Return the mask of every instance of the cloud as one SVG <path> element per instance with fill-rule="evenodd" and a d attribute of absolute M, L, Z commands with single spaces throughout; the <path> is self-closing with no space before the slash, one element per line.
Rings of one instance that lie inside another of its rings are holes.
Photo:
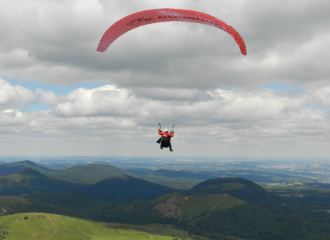
<path fill-rule="evenodd" d="M 329 85 L 319 88 L 314 88 L 312 91 L 311 89 L 310 98 L 310 104 L 322 107 L 330 107 L 330 86 Z"/>
<path fill-rule="evenodd" d="M 2 23 L 11 23 L 0 25 L 2 41 L 0 45 L 1 70 L 3 78 L 15 78 L 22 81 L 36 79 L 40 82 L 55 84 L 73 84 L 81 82 L 110 82 L 126 88 L 173 88 L 194 89 L 227 88 L 256 89 L 266 84 L 277 82 L 284 82 L 296 85 L 306 85 L 311 81 L 325 81 L 329 74 L 326 63 L 330 61 L 326 48 L 329 38 L 328 26 L 330 21 L 327 11 L 329 3 L 323 0 L 301 2 L 297 0 L 279 3 L 275 1 L 266 2 L 259 0 L 233 2 L 229 1 L 218 2 L 214 1 L 129 1 L 124 7 L 121 1 L 71 1 L 29 1 L 1 2 L 0 19 Z M 129 14 L 147 9 L 172 7 L 195 10 L 211 14 L 227 21 L 235 27 L 245 40 L 248 51 L 247 57 L 242 57 L 232 37 L 217 29 L 197 24 L 171 23 L 155 24 L 131 31 L 120 38 L 103 54 L 96 52 L 97 44 L 105 30 L 116 21 Z M 12 20 L 13 12 L 17 17 Z"/>
<path fill-rule="evenodd" d="M 42 103 L 47 105 L 54 106 L 60 102 L 64 101 L 62 97 L 56 97 L 55 93 L 51 91 L 45 91 L 41 89 L 37 88 L 39 89 L 36 89 L 35 94 L 38 100 Z"/>
<path fill-rule="evenodd" d="M 50 91 L 46 92 L 38 88 L 33 94 L 37 100 L 52 106 L 53 110 L 29 112 L 12 109 L 7 109 L 0 112 L 1 135 L 6 135 L 6 144 L 30 145 L 29 149 L 38 147 L 39 151 L 45 153 L 47 149 L 55 154 L 55 146 L 68 152 L 77 151 L 78 146 L 86 146 L 92 153 L 96 154 L 96 149 L 106 147 L 107 144 L 119 148 L 106 151 L 103 154 L 122 153 L 127 145 L 132 147 L 134 154 L 142 154 L 146 151 L 150 153 L 156 151 L 156 146 L 152 144 L 157 136 L 157 120 L 161 121 L 163 128 L 169 128 L 176 120 L 175 137 L 173 141 L 181 154 L 185 155 L 190 153 L 191 148 L 196 149 L 209 148 L 209 154 L 217 155 L 216 151 L 219 147 L 229 154 L 245 153 L 247 147 L 267 149 L 276 155 L 276 149 L 285 144 L 295 149 L 299 146 L 309 146 L 315 148 L 326 148 L 328 144 L 329 124 L 329 112 L 309 108 L 309 104 L 325 105 L 327 90 L 323 88 L 306 93 L 286 92 L 281 92 L 269 89 L 261 89 L 253 91 L 238 90 L 234 91 L 219 89 L 205 93 L 194 91 L 190 99 L 170 101 L 162 99 L 155 100 L 143 97 L 143 93 L 136 95 L 127 89 L 112 85 L 106 85 L 102 87 L 91 89 L 79 88 L 66 95 L 56 95 Z M 166 93 L 168 89 L 157 89 L 157 94 Z M 44 146 L 44 150 L 39 149 L 40 145 Z M 28 144 L 25 139 L 30 139 Z M 294 151 L 286 150 L 287 153 Z M 135 142 L 137 138 L 139 143 Z"/>
<path fill-rule="evenodd" d="M 263 1 L 259 0 L 237 1 L 190 0 L 138 1 L 127 0 L 124 5 L 122 1 L 71 0 L 65 1 L 13 1 L 5 0 L 0 2 L 0 78 L 17 80 L 16 86 L 0 79 L 0 119 L 3 151 L 9 154 L 17 152 L 17 145 L 24 153 L 57 154 L 60 148 L 63 154 L 105 154 L 158 155 L 159 151 L 154 144 L 157 121 L 161 120 L 164 127 L 169 127 L 177 120 L 175 141 L 179 155 L 200 154 L 207 152 L 211 155 L 280 155 L 301 154 L 326 156 L 329 143 L 329 72 L 330 56 L 328 48 L 330 18 L 328 12 L 330 2 L 325 0 Z M 95 52 L 103 33 L 115 22 L 131 13 L 154 8 L 183 8 L 208 13 L 228 22 L 241 34 L 246 43 L 248 55 L 243 57 L 232 37 L 222 31 L 202 25 L 177 23 L 155 24 L 131 31 L 120 38 L 104 53 Z M 106 83 L 102 87 L 90 89 L 82 88 L 61 95 L 50 90 L 23 88 L 19 83 L 24 81 L 61 85 L 70 85 L 80 83 Z M 300 88 L 302 92 L 278 91 L 262 88 L 273 84 L 284 84 L 290 90 L 294 85 Z M 49 111 L 26 111 L 34 103 L 49 105 Z"/>
<path fill-rule="evenodd" d="M 96 89 L 88 89 L 80 88 L 75 90 L 62 99 L 60 103 L 55 107 L 55 113 L 60 116 L 64 116 L 68 117 L 73 116 L 91 116 L 108 115 L 123 116 L 127 117 L 137 115 L 136 106 L 140 104 L 140 100 L 137 99 L 130 95 L 129 91 L 125 89 L 119 89 L 112 85 L 107 85 Z"/>
<path fill-rule="evenodd" d="M 34 101 L 34 94 L 29 90 L 18 85 L 17 86 L 13 86 L 4 80 L 0 79 L 0 108 L 4 109 L 19 105 L 21 104 L 26 106 Z"/>

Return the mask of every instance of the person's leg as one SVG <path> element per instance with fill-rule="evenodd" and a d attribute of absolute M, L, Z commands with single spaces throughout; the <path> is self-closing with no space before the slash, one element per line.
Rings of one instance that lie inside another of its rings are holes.
<path fill-rule="evenodd" d="M 171 151 L 173 151 L 171 144 L 171 142 L 168 143 L 170 150 Z"/>

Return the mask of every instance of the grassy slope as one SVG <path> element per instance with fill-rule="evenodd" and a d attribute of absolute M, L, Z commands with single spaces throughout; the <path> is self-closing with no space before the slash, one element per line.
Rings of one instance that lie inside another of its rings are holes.
<path fill-rule="evenodd" d="M 93 222 L 85 220 L 52 214 L 42 213 L 25 213 L 21 214 L 17 214 L 0 217 L 0 223 L 2 226 L 2 231 L 9 232 L 5 239 L 24 239 L 43 240 L 48 239 L 50 240 L 75 239 L 79 240 L 84 239 L 137 239 L 172 240 L 174 237 L 166 236 L 153 235 L 149 233 L 126 229 L 112 228 L 107 227 L 107 224 L 98 222 Z"/>
<path fill-rule="evenodd" d="M 189 240 L 189 232 L 182 230 L 178 228 L 173 225 L 167 224 L 152 224 L 134 225 L 130 224 L 114 223 L 109 223 L 106 225 L 112 228 L 129 229 L 146 232 L 153 234 L 165 236 L 172 236 L 175 240 L 175 237 L 180 239 L 185 239 Z M 199 236 L 193 234 L 190 236 L 194 239 L 205 240 L 209 239 L 201 236 Z"/>
<path fill-rule="evenodd" d="M 265 239 L 329 239 L 329 226 L 327 223 L 313 222 L 312 219 L 305 219 L 297 215 L 292 214 L 258 205 L 245 202 L 226 194 L 207 194 L 192 196 L 188 196 L 188 201 L 183 200 L 185 196 L 178 194 L 169 194 L 156 199 L 151 203 L 156 204 L 160 202 L 165 202 L 174 195 L 176 195 L 176 199 L 180 199 L 178 203 L 172 203 L 178 206 L 182 214 L 181 219 L 181 224 L 184 224 L 191 229 L 192 233 L 207 236 L 211 238 L 220 239 L 226 238 L 231 239 L 229 236 L 247 239 L 256 239 L 260 240 Z M 236 189 L 240 185 L 231 185 Z"/>
<path fill-rule="evenodd" d="M 160 197 L 151 202 L 156 205 L 156 204 L 164 202 L 173 196 L 176 196 L 181 200 L 177 203 L 172 203 L 177 206 L 178 206 L 182 214 L 181 221 L 185 221 L 194 218 L 207 215 L 214 211 L 220 211 L 235 207 L 239 205 L 245 204 L 247 203 L 236 198 L 226 194 L 212 194 L 194 195 L 188 196 L 188 201 L 185 200 L 185 196 L 177 193 L 173 194 L 168 194 Z"/>
<path fill-rule="evenodd" d="M 182 219 L 183 221 L 194 217 L 199 216 L 204 213 L 207 213 L 215 211 L 223 210 L 234 207 L 238 205 L 245 204 L 245 202 L 231 196 L 222 194 L 217 194 L 213 195 L 203 195 L 189 196 L 189 200 L 180 202 L 178 205 L 183 215 L 182 214 Z M 216 207 L 213 209 L 211 208 Z"/>
<path fill-rule="evenodd" d="M 240 205 L 220 212 L 216 211 L 212 212 L 208 217 L 197 223 L 198 227 L 196 233 L 208 236 L 208 233 L 218 233 L 231 236 L 240 237 L 246 239 L 254 239 L 258 240 L 267 239 L 314 239 L 325 240 L 330 238 L 328 223 L 314 222 L 310 219 L 305 219 L 299 216 L 281 211 L 248 203 L 244 205 Z"/>

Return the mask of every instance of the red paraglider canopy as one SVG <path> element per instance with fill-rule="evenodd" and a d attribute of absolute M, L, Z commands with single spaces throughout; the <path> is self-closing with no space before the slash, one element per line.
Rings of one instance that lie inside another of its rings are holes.
<path fill-rule="evenodd" d="M 118 38 L 122 35 L 129 31 L 142 26 L 155 23 L 164 22 L 177 21 L 198 23 L 212 26 L 220 29 L 228 33 L 233 36 L 239 47 L 242 54 L 245 55 L 247 54 L 245 44 L 242 38 L 236 30 L 231 26 L 227 23 L 217 18 L 210 15 L 194 11 L 187 10 L 173 9 L 156 9 L 152 10 L 148 10 L 132 14 L 118 21 L 114 24 L 106 31 L 101 40 L 96 51 L 103 52 Z"/>

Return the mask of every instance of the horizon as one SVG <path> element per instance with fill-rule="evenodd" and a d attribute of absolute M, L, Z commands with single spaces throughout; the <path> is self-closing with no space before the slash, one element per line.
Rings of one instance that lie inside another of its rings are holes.
<path fill-rule="evenodd" d="M 292 162 L 312 162 L 316 163 L 325 162 L 329 161 L 329 158 L 322 158 L 300 157 L 232 157 L 198 156 L 73 156 L 56 156 L 0 156 L 0 162 L 6 160 L 11 162 L 14 161 L 30 161 L 34 162 L 45 161 L 84 161 L 90 161 L 95 162 L 109 160 L 107 161 L 110 165 L 112 160 L 120 160 L 124 161 L 137 160 L 145 160 L 146 163 L 149 160 L 155 160 L 155 159 L 171 161 L 190 161 L 207 160 L 211 162 L 222 161 L 235 161 L 252 162 L 256 161 L 260 162 L 265 161 L 276 161 L 283 162 L 287 161 Z"/>

